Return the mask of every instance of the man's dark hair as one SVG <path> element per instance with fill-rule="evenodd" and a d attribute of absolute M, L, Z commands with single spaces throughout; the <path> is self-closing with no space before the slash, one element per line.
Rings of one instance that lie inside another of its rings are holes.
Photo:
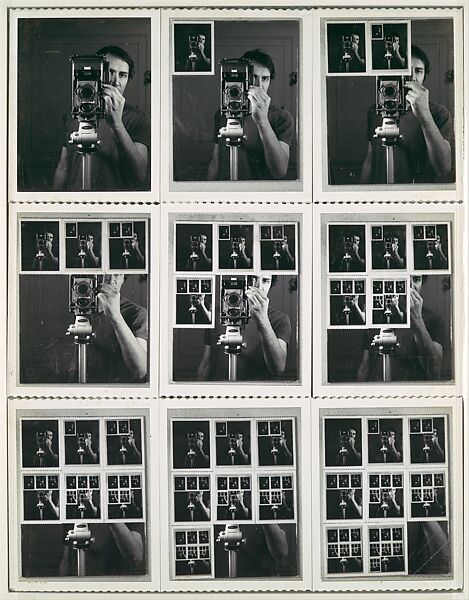
<path fill-rule="evenodd" d="M 271 57 L 260 49 L 255 49 L 246 52 L 242 55 L 241 59 L 248 59 L 261 65 L 269 70 L 271 80 L 275 79 L 275 67 Z"/>
<path fill-rule="evenodd" d="M 425 71 L 425 78 L 430 72 L 430 65 L 429 60 L 425 52 L 417 46 L 415 45 L 411 45 L 411 56 L 412 56 L 420 60 L 421 60 L 424 65 Z"/>
<path fill-rule="evenodd" d="M 277 282 L 278 278 L 278 275 L 272 275 L 271 280 L 271 287 L 275 286 Z"/>
<path fill-rule="evenodd" d="M 133 77 L 135 70 L 134 62 L 130 55 L 123 49 L 117 46 L 109 45 L 111 46 L 105 46 L 99 49 L 95 54 L 102 55 L 110 54 L 126 62 L 129 66 L 129 79 Z"/>

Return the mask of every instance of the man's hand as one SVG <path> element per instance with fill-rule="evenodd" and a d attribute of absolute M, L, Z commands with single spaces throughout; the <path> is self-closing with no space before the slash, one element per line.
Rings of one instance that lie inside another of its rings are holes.
<path fill-rule="evenodd" d="M 410 289 L 410 315 L 411 321 L 421 321 L 422 319 L 423 298 L 420 295 L 412 286 Z"/>
<path fill-rule="evenodd" d="M 258 322 L 267 319 L 268 309 L 269 303 L 269 299 L 265 293 L 261 289 L 250 286 L 246 292 L 247 297 L 251 316 L 253 317 L 256 322 Z"/>
<path fill-rule="evenodd" d="M 103 309 L 105 316 L 112 320 L 113 319 L 120 316 L 120 291 L 112 277 L 113 276 L 104 275 L 104 280 L 99 289 L 98 298 Z"/>
<path fill-rule="evenodd" d="M 125 103 L 125 99 L 121 92 L 115 87 L 109 84 L 103 84 L 103 94 L 105 105 L 105 116 L 107 123 L 112 126 L 122 126 L 122 116 Z"/>
<path fill-rule="evenodd" d="M 87 240 L 86 244 L 86 248 L 89 253 L 93 252 L 94 244 L 94 242 L 90 240 Z"/>
<path fill-rule="evenodd" d="M 408 81 L 404 87 L 408 90 L 406 98 L 410 105 L 413 113 L 418 119 L 428 119 L 431 115 L 429 104 L 429 90 L 416 81 Z"/>
<path fill-rule="evenodd" d="M 255 86 L 251 86 L 248 91 L 248 97 L 251 102 L 252 112 L 252 117 L 257 126 L 268 123 L 268 110 L 270 105 L 271 99 L 266 92 L 265 92 L 259 87 Z"/>

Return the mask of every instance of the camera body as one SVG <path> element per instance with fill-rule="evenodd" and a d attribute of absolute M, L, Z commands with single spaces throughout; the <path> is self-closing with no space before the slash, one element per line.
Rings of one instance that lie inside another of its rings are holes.
<path fill-rule="evenodd" d="M 103 89 L 103 84 L 109 83 L 109 65 L 104 56 L 98 55 L 74 55 L 69 58 L 72 66 L 72 116 L 80 121 L 96 121 L 105 117 L 105 106 L 102 93 Z"/>
<path fill-rule="evenodd" d="M 225 59 L 220 60 L 221 74 L 221 114 L 230 117 L 240 118 L 248 116 L 251 111 L 250 101 L 247 94 L 254 81 L 252 61 L 243 59 Z"/>
<path fill-rule="evenodd" d="M 85 276 L 71 275 L 70 278 L 70 288 L 69 311 L 78 314 L 89 314 L 97 312 L 98 298 L 98 281 L 96 275 Z"/>
<path fill-rule="evenodd" d="M 350 53 L 352 49 L 352 36 L 350 35 L 345 35 L 343 36 L 342 37 L 342 41 L 343 49 L 344 53 Z"/>
<path fill-rule="evenodd" d="M 221 285 L 221 303 L 220 320 L 223 325 L 234 325 L 239 326 L 247 324 L 249 317 L 249 309 L 248 300 L 246 294 L 246 282 L 245 278 L 235 277 L 230 277 L 226 278 L 222 278 Z"/>
<path fill-rule="evenodd" d="M 376 111 L 387 116 L 395 116 L 406 111 L 406 92 L 405 83 L 412 78 L 405 76 L 378 76 L 376 80 Z"/>
<path fill-rule="evenodd" d="M 198 35 L 189 35 L 188 38 L 188 42 L 189 50 L 192 52 L 196 51 L 198 48 L 198 42 L 199 40 Z"/>

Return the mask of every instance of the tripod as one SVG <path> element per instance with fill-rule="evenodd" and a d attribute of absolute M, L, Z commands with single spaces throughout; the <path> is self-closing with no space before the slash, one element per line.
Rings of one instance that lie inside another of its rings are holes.
<path fill-rule="evenodd" d="M 351 309 L 348 303 L 347 303 L 344 305 L 343 312 L 345 320 L 345 324 L 348 325 L 350 324 L 350 317 Z"/>
<path fill-rule="evenodd" d="M 38 249 L 35 258 L 37 262 L 38 266 L 38 270 L 41 271 L 43 270 L 43 266 L 45 257 L 45 255 L 41 249 L 39 247 Z"/>
<path fill-rule="evenodd" d="M 247 543 L 243 538 L 242 533 L 238 525 L 225 525 L 225 530 L 220 532 L 216 541 L 223 543 L 224 550 L 228 552 L 229 568 L 229 578 L 237 578 L 237 556 L 242 544 Z"/>
<path fill-rule="evenodd" d="M 240 326 L 227 325 L 225 334 L 221 334 L 217 342 L 217 345 L 222 346 L 225 354 L 227 354 L 229 358 L 229 381 L 237 381 L 237 360 L 238 356 L 246 346 L 243 340 Z"/>
<path fill-rule="evenodd" d="M 348 51 L 344 49 L 344 53 L 342 57 L 341 62 L 344 66 L 344 72 L 348 73 L 350 69 L 350 63 L 352 58 Z"/>
<path fill-rule="evenodd" d="M 88 524 L 84 523 L 76 523 L 73 530 L 69 530 L 65 539 L 65 541 L 72 544 L 73 549 L 77 551 L 77 573 L 79 577 L 86 576 L 86 551 L 91 544 L 95 542 L 95 538 L 91 534 Z"/>
<path fill-rule="evenodd" d="M 96 151 L 99 141 L 97 138 L 97 122 L 82 120 L 79 122 L 78 131 L 72 132 L 70 136 L 69 144 L 74 144 L 77 146 L 77 150 L 82 156 L 82 191 L 91 191 L 91 155 Z"/>
<path fill-rule="evenodd" d="M 191 321 L 194 326 L 196 323 L 196 319 L 197 307 L 192 304 L 191 305 L 189 308 L 189 312 L 191 316 Z"/>
<path fill-rule="evenodd" d="M 393 329 L 381 329 L 379 334 L 375 335 L 371 344 L 373 346 L 377 346 L 379 353 L 383 359 L 383 381 L 388 382 L 392 381 L 391 361 L 391 357 L 400 346 L 399 342 L 397 341 L 397 337 Z"/>
<path fill-rule="evenodd" d="M 218 137 L 226 140 L 226 145 L 230 150 L 230 181 L 238 181 L 238 149 L 246 138 L 244 134 L 242 118 L 230 116 L 228 116 L 226 126 L 221 128 L 220 128 Z"/>
<path fill-rule="evenodd" d="M 374 137 L 380 139 L 382 144 L 386 151 L 386 181 L 389 185 L 395 182 L 394 159 L 394 148 L 398 145 L 399 141 L 403 139 L 399 130 L 399 118 L 398 113 L 392 114 L 383 113 L 383 118 L 382 125 L 376 128 L 375 131 Z"/>
<path fill-rule="evenodd" d="M 73 336 L 74 342 L 77 346 L 78 350 L 78 383 L 87 383 L 87 347 L 91 342 L 94 336 L 90 320 L 87 316 L 79 314 L 75 315 L 75 323 L 71 324 L 65 334 Z"/>

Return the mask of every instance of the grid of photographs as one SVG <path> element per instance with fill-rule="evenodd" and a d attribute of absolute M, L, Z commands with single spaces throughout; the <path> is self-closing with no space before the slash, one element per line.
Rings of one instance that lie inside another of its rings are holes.
<path fill-rule="evenodd" d="M 0 13 L 4 31 L 0 138 L 6 151 L 0 169 L 8 215 L 0 227 L 4 261 L 8 266 L 0 306 L 5 307 L 5 386 L 1 381 L 0 448 L 6 458 L 0 482 L 5 495 L 0 537 L 8 558 L 0 566 L 0 596 L 17 600 L 55 592 L 71 599 L 86 594 L 150 597 L 155 594 L 232 595 L 241 600 L 271 593 L 282 597 L 378 598 L 387 593 L 465 600 L 468 590 L 466 497 L 469 492 L 466 399 L 468 392 L 468 179 L 464 65 L 469 63 L 466 37 L 469 0 L 383 5 L 335 0 L 318 7 L 289 1 L 254 7 L 243 0 L 234 3 L 130 7 L 122 0 L 105 10 L 97 3 L 80 8 L 68 0 L 29 8 L 4 0 Z"/>

